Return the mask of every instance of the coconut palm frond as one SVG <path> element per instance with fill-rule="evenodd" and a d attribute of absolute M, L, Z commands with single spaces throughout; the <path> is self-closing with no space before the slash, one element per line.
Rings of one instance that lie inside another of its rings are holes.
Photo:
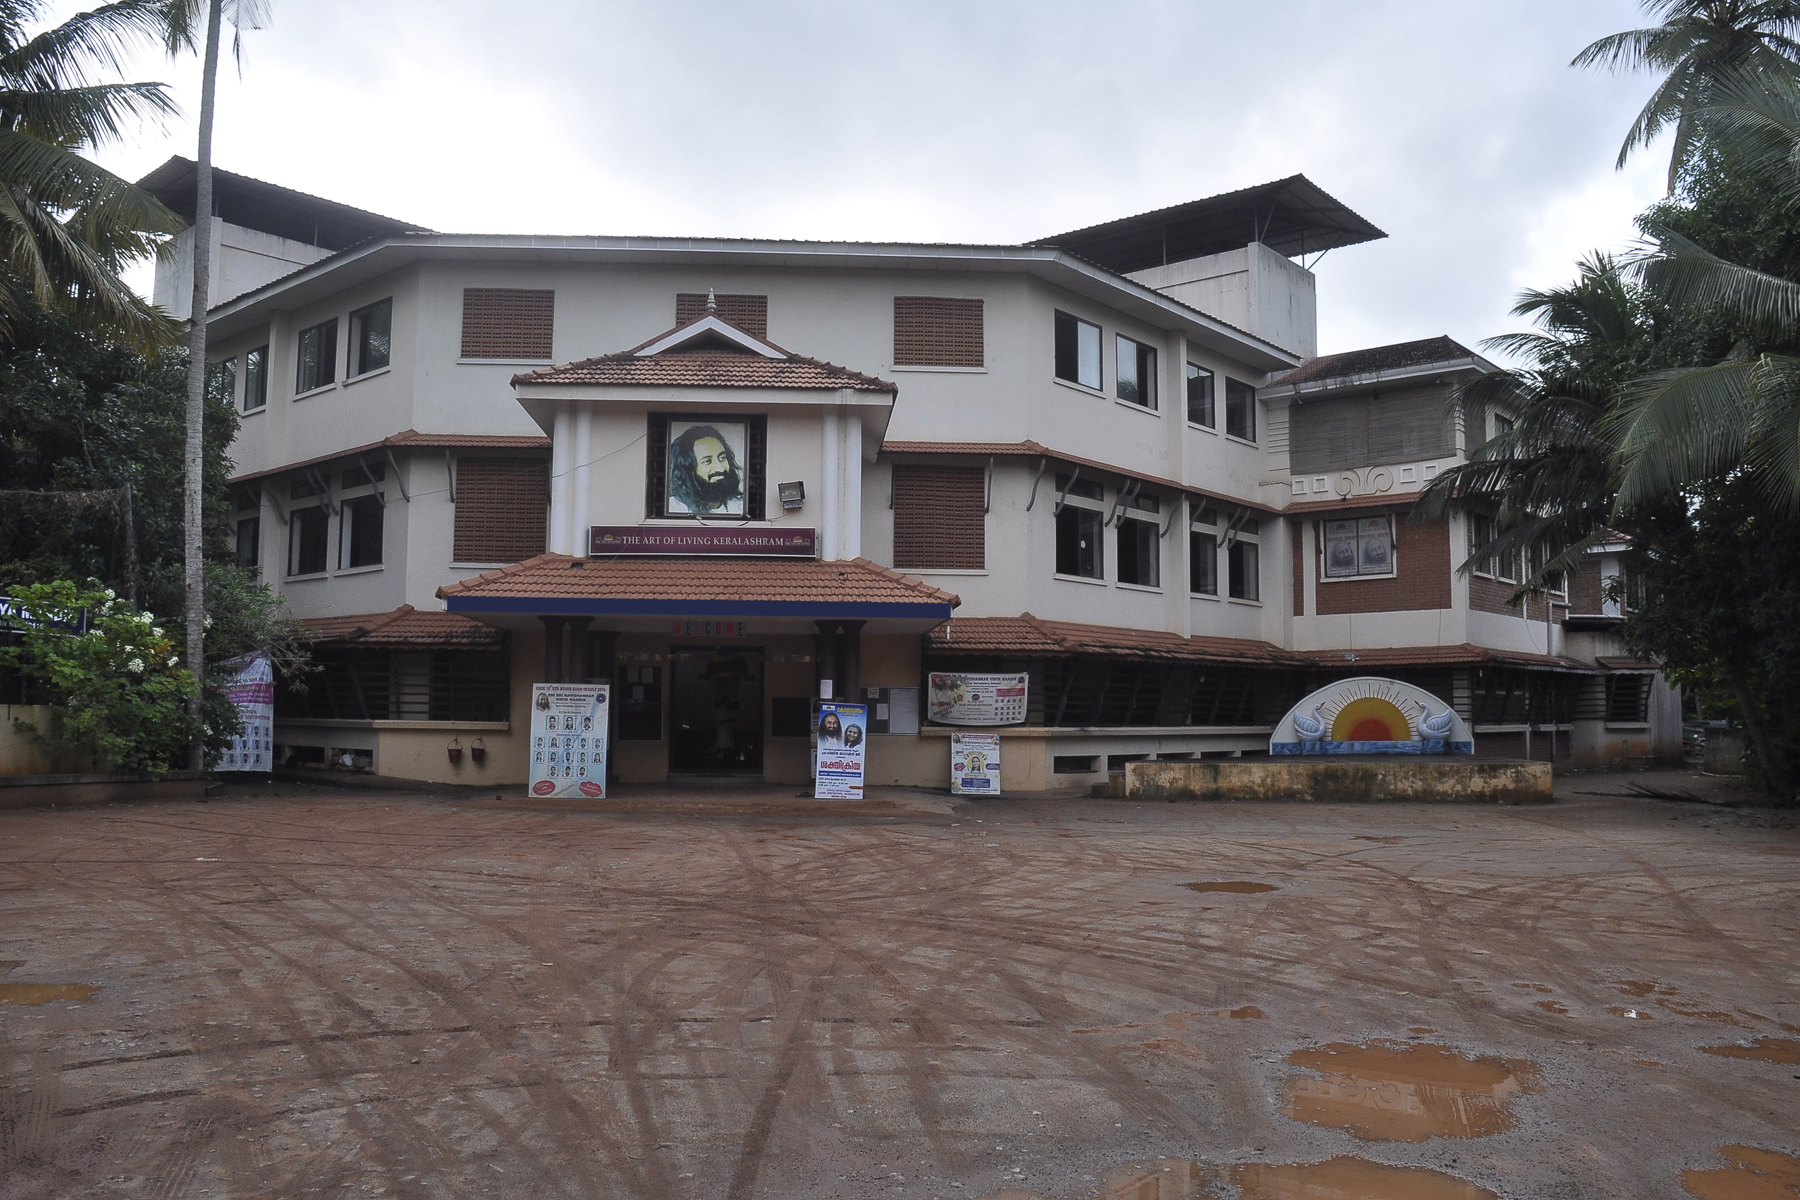
<path fill-rule="evenodd" d="M 152 83 L 120 83 L 39 92 L 17 89 L 0 90 L 0 112 L 14 118 L 8 123 L 12 129 L 65 147 L 94 146 L 123 139 L 132 128 L 176 115 L 180 111 L 164 84 Z"/>
<path fill-rule="evenodd" d="M 1724 476 L 1740 464 L 1747 449 L 1756 406 L 1753 395 L 1760 360 L 1731 360 L 1711 366 L 1655 372 L 1628 386 L 1606 423 L 1616 440 L 1619 463 L 1619 490 L 1613 506 L 1619 512 L 1652 502 L 1685 487 Z"/>
<path fill-rule="evenodd" d="M 116 75 L 126 67 L 122 50 L 139 39 L 154 43 L 160 39 L 164 18 L 158 0 L 120 0 L 77 15 L 22 42 L 7 37 L 4 52 L 0 52 L 0 79 L 45 90 L 65 89 L 87 85 L 96 69 Z"/>
<path fill-rule="evenodd" d="M 1659 251 L 1640 260 L 1645 284 L 1673 306 L 1722 309 L 1764 329 L 1789 330 L 1800 329 L 1800 284 L 1781 277 L 1728 262 L 1708 252 L 1679 234 L 1661 229 Z"/>

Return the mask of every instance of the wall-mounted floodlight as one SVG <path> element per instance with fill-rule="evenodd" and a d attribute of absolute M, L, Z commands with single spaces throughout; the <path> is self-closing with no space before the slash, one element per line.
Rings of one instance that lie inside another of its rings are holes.
<path fill-rule="evenodd" d="M 804 483 L 799 481 L 779 483 L 778 488 L 779 498 L 783 509 L 789 511 L 802 509 L 805 498 Z"/>

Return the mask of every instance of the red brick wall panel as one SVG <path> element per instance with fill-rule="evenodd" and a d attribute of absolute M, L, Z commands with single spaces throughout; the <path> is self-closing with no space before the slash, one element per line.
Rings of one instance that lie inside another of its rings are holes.
<path fill-rule="evenodd" d="M 1305 569 L 1303 535 L 1304 527 L 1302 522 L 1290 522 L 1290 540 L 1292 551 L 1292 606 L 1293 616 L 1304 616 L 1304 597 Z"/>
<path fill-rule="evenodd" d="M 1441 520 L 1417 526 L 1409 525 L 1405 511 L 1394 515 L 1397 536 L 1395 576 L 1387 577 L 1327 581 L 1321 578 L 1317 588 L 1317 615 L 1333 615 L 1450 608 L 1452 604 L 1450 539 L 1448 523 Z M 1318 549 L 1310 566 L 1316 579 L 1319 575 Z"/>

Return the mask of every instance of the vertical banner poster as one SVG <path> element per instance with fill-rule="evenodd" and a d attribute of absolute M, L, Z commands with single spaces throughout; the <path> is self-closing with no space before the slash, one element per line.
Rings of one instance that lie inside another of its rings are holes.
<path fill-rule="evenodd" d="M 997 733 L 952 732 L 950 740 L 952 793 L 959 795 L 1000 795 L 1000 739 Z"/>
<path fill-rule="evenodd" d="M 530 725 L 530 794 L 537 797 L 605 798 L 609 684 L 556 684 L 534 683 Z"/>
<path fill-rule="evenodd" d="M 863 795 L 868 709 L 865 704 L 827 700 L 818 703 L 816 799 L 861 799 Z"/>
<path fill-rule="evenodd" d="M 242 732 L 233 738 L 216 766 L 219 771 L 271 772 L 272 768 L 272 727 L 274 696 L 272 669 L 267 657 L 252 653 L 228 664 L 239 668 L 237 675 L 225 688 L 227 696 L 237 710 L 243 726 Z"/>
<path fill-rule="evenodd" d="M 1027 714 L 1028 674 L 931 673 L 929 677 L 928 718 L 935 723 L 950 725 L 1006 725 L 1024 723 Z"/>

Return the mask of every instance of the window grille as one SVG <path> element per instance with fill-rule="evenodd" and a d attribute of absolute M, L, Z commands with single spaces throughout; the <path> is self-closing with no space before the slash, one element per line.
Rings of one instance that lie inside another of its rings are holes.
<path fill-rule="evenodd" d="M 759 338 L 767 339 L 768 296 L 754 294 L 718 294 L 713 297 L 716 303 L 716 315 L 723 321 Z M 678 293 L 676 299 L 676 325 L 683 325 L 701 316 L 707 311 L 708 293 Z"/>
<path fill-rule="evenodd" d="M 304 691 L 283 684 L 277 691 L 277 717 L 292 719 L 482 721 L 509 720 L 510 674 L 505 650 L 447 650 L 395 651 L 386 648 L 316 647 L 312 656 L 319 671 L 307 676 Z"/>
<path fill-rule="evenodd" d="M 984 366 L 984 313 L 982 299 L 898 296 L 894 300 L 894 365 L 941 366 L 978 368 Z"/>
<path fill-rule="evenodd" d="M 548 464 L 540 459 L 485 457 L 465 457 L 457 460 L 453 561 L 476 563 L 512 563 L 543 553 L 545 548 L 548 499 Z"/>
<path fill-rule="evenodd" d="M 893 467 L 894 567 L 903 570 L 979 570 L 985 568 L 985 471 L 983 467 L 900 463 Z"/>
<path fill-rule="evenodd" d="M 547 360 L 552 358 L 554 307 L 554 290 L 490 288 L 467 288 L 463 294 L 461 357 L 467 359 L 508 359 Z"/>

